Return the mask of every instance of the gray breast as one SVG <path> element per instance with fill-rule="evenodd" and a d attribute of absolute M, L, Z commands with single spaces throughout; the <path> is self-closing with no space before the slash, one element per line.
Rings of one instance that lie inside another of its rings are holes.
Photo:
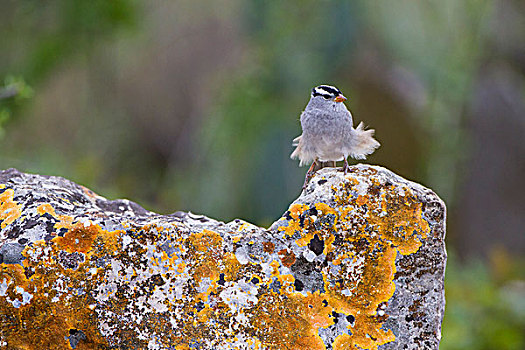
<path fill-rule="evenodd" d="M 344 135 L 351 132 L 352 122 L 352 116 L 343 103 L 339 103 L 327 100 L 321 97 L 313 97 L 306 107 L 301 117 L 301 125 L 303 130 L 303 134 L 305 133 L 312 137 L 321 137 L 327 141 L 337 142 Z"/>
<path fill-rule="evenodd" d="M 322 160 L 339 160 L 343 158 L 344 143 L 347 142 L 348 138 L 351 134 L 352 122 L 352 118 L 350 113 L 346 108 L 344 104 L 335 102 L 319 97 L 314 97 L 310 101 L 305 110 L 301 116 L 301 123 L 303 131 L 303 140 L 305 149 L 318 157 Z"/>

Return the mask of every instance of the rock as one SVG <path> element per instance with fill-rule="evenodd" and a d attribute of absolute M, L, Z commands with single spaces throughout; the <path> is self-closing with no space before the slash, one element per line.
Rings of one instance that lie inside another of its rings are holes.
<path fill-rule="evenodd" d="M 108 200 L 64 178 L 25 174 L 12 169 L 0 172 L 0 347 L 11 349 L 370 349 L 438 349 L 444 308 L 445 230 L 445 205 L 433 192 L 378 166 L 356 165 L 347 176 L 334 169 L 323 169 L 316 174 L 305 191 L 268 230 L 237 219 L 228 224 L 190 213 L 177 212 L 171 215 L 161 215 L 150 212 L 127 200 Z"/>

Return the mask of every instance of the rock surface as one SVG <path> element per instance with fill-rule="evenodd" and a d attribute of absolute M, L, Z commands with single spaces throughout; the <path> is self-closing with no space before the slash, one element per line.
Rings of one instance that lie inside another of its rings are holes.
<path fill-rule="evenodd" d="M 108 200 L 83 187 L 62 178 L 26 174 L 10 169 L 0 173 L 0 348 L 15 349 L 438 349 L 444 308 L 445 230 L 445 205 L 433 192 L 378 166 L 356 165 L 347 176 L 334 169 L 321 169 L 284 215 L 267 230 L 240 220 L 224 223 L 202 216 L 182 212 L 166 215 L 152 213 L 127 200 Z"/>

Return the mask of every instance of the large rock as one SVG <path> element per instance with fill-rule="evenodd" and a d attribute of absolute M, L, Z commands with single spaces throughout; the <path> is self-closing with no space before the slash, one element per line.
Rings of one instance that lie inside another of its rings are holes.
<path fill-rule="evenodd" d="M 0 347 L 10 349 L 386 349 L 438 349 L 444 307 L 445 231 L 445 205 L 433 192 L 378 166 L 357 165 L 346 175 L 334 169 L 323 169 L 312 179 L 308 187 L 279 220 L 266 230 L 241 220 L 225 223 L 202 216 L 180 212 L 165 216 L 152 213 L 127 200 L 108 200 L 83 187 L 62 178 L 25 174 L 12 169 L 0 173 Z"/>

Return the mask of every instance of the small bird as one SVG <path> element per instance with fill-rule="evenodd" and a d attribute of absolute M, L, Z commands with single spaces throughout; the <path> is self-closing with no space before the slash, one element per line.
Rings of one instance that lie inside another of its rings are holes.
<path fill-rule="evenodd" d="M 307 172 L 303 188 L 304 189 L 315 171 L 323 167 L 323 163 L 328 162 L 331 166 L 335 166 L 337 161 L 344 160 L 344 173 L 346 174 L 349 167 L 347 159 L 348 155 L 356 159 L 365 159 L 367 155 L 373 153 L 381 144 L 373 138 L 374 129 L 366 130 L 362 121 L 354 130 L 352 116 L 343 102 L 346 98 L 337 87 L 326 85 L 320 85 L 312 89 L 310 100 L 301 115 L 300 119 L 303 133 L 292 141 L 296 147 L 291 156 L 292 160 L 298 158 L 301 166 L 313 162 Z"/>

